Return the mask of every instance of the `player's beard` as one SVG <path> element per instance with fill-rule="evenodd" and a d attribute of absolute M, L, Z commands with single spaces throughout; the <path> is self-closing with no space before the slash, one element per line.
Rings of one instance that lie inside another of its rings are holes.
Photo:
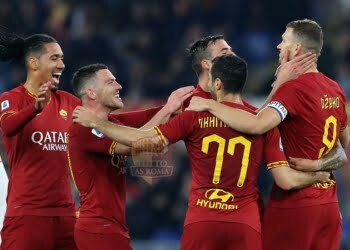
<path fill-rule="evenodd" d="M 50 89 L 52 92 L 56 92 L 59 88 L 58 89 L 58 84 L 56 87 L 56 85 L 54 86 Z"/>
<path fill-rule="evenodd" d="M 279 58 L 279 64 L 281 64 L 281 63 L 284 59 L 284 57 L 287 57 L 287 62 L 291 60 L 291 51 L 289 49 L 285 48 L 287 52 L 282 52 L 282 50 L 280 51 Z"/>
<path fill-rule="evenodd" d="M 112 112 L 120 109 L 124 107 L 124 105 L 122 101 L 116 101 L 118 102 L 105 103 L 105 107 L 106 107 Z"/>

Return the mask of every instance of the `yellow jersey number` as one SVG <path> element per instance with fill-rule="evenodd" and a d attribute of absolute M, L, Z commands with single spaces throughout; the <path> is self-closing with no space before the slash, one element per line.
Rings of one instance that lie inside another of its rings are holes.
<path fill-rule="evenodd" d="M 218 148 L 216 156 L 216 161 L 215 165 L 213 178 L 212 182 L 217 185 L 220 181 L 225 150 L 227 140 L 219 135 L 214 134 L 209 136 L 204 137 L 202 141 L 202 147 L 201 149 L 203 153 L 208 154 L 210 144 L 214 142 L 218 144 Z M 234 154 L 236 145 L 239 144 L 243 145 L 244 147 L 243 155 L 241 163 L 241 168 L 239 178 L 237 184 L 238 187 L 243 187 L 246 177 L 249 163 L 249 159 L 251 147 L 251 142 L 242 136 L 238 136 L 228 140 L 228 146 L 226 152 L 233 156 Z"/>
<path fill-rule="evenodd" d="M 324 155 L 330 152 L 334 146 L 336 141 L 337 135 L 336 137 L 337 129 L 337 119 L 332 115 L 325 120 L 324 131 L 322 141 L 325 146 L 320 149 L 319 153 L 318 158 L 320 158 Z M 329 130 L 331 124 L 333 127 L 333 132 L 331 136 L 331 139 L 329 139 Z"/>

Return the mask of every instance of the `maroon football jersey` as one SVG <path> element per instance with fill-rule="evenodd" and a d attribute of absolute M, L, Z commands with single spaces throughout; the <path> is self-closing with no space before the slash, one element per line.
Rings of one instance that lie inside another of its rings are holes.
<path fill-rule="evenodd" d="M 80 197 L 80 214 L 76 224 L 77 228 L 90 232 L 97 233 L 119 233 L 129 238 L 129 235 L 125 219 L 126 193 L 126 182 L 125 178 L 127 158 L 126 156 L 114 154 L 116 143 L 107 138 L 97 130 L 85 128 L 77 124 L 73 124 L 69 129 L 69 152 L 70 165 Z M 138 127 L 142 126 L 152 118 L 162 107 L 157 107 L 152 109 L 114 114 L 108 116 L 111 121 L 115 123 L 133 127 Z"/>
<path fill-rule="evenodd" d="M 127 158 L 128 157 L 114 154 L 114 150 L 117 143 L 111 140 L 95 129 L 87 128 L 77 124 L 73 124 L 69 129 L 69 160 L 74 179 L 80 196 L 80 214 L 76 224 L 77 228 L 88 232 L 97 233 L 119 233 L 129 238 L 125 217 L 126 181 L 125 177 Z"/>
<path fill-rule="evenodd" d="M 8 92 L 3 93 L 0 98 L 1 108 L 1 125 L 12 115 L 19 114 L 20 111 L 28 107 L 33 107 L 33 118 L 14 134 L 8 136 L 4 136 L 3 139 L 9 161 L 10 171 L 8 191 L 6 216 L 34 215 L 47 216 L 74 216 L 74 203 L 71 194 L 71 190 L 67 157 L 67 132 L 72 120 L 72 111 L 80 102 L 77 98 L 67 92 L 59 91 L 53 92 L 50 101 L 40 114 L 35 115 L 34 105 L 36 97 L 27 91 L 23 85 L 20 86 Z"/>
<path fill-rule="evenodd" d="M 185 111 L 167 123 L 155 128 L 172 143 L 184 139 L 190 159 L 192 179 L 185 225 L 200 221 L 219 221 L 245 223 L 260 232 L 260 219 L 257 201 L 259 197 L 257 185 L 257 177 L 263 158 L 265 158 L 269 167 L 277 165 L 285 166 L 287 162 L 279 143 L 279 134 L 277 128 L 264 135 L 246 135 L 233 130 L 213 115 L 207 112 L 201 112 Z M 243 105 L 226 102 L 222 102 L 226 105 L 244 110 L 253 113 L 250 109 Z"/>
<path fill-rule="evenodd" d="M 285 154 L 290 157 L 296 157 L 312 159 L 318 159 L 330 151 L 336 144 L 341 130 L 347 126 L 347 117 L 345 109 L 346 100 L 344 92 L 338 84 L 325 76 L 321 73 L 305 73 L 297 79 L 284 84 L 276 92 L 268 106 L 278 111 L 283 120 L 279 127 Z M 274 186 L 271 196 L 271 205 L 277 207 L 298 207 L 307 206 L 337 202 L 335 179 L 326 184 L 318 184 L 299 190 L 286 192 Z"/>

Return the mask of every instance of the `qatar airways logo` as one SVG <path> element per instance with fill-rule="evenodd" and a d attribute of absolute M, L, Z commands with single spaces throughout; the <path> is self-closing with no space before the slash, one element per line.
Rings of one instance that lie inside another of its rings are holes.
<path fill-rule="evenodd" d="M 67 132 L 48 131 L 46 132 L 37 131 L 33 133 L 31 137 L 32 142 L 41 146 L 43 151 L 67 151 L 68 136 Z"/>

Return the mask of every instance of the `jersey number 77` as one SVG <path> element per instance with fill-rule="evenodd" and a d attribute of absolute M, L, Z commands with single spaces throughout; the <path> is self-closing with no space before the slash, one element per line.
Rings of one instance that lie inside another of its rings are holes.
<path fill-rule="evenodd" d="M 243 155 L 241 163 L 241 168 L 239 178 L 237 184 L 238 187 L 243 187 L 246 177 L 249 163 L 249 159 L 251 147 L 251 142 L 242 136 L 235 137 L 228 140 L 216 134 L 212 134 L 212 135 L 204 137 L 202 141 L 202 146 L 201 151 L 206 154 L 208 154 L 210 144 L 214 142 L 218 144 L 218 148 L 216 156 L 216 161 L 213 178 L 212 182 L 215 184 L 219 184 L 222 170 L 224 156 L 227 142 L 228 144 L 226 152 L 233 156 L 234 154 L 236 145 L 239 144 L 243 145 L 244 149 L 243 151 Z"/>

